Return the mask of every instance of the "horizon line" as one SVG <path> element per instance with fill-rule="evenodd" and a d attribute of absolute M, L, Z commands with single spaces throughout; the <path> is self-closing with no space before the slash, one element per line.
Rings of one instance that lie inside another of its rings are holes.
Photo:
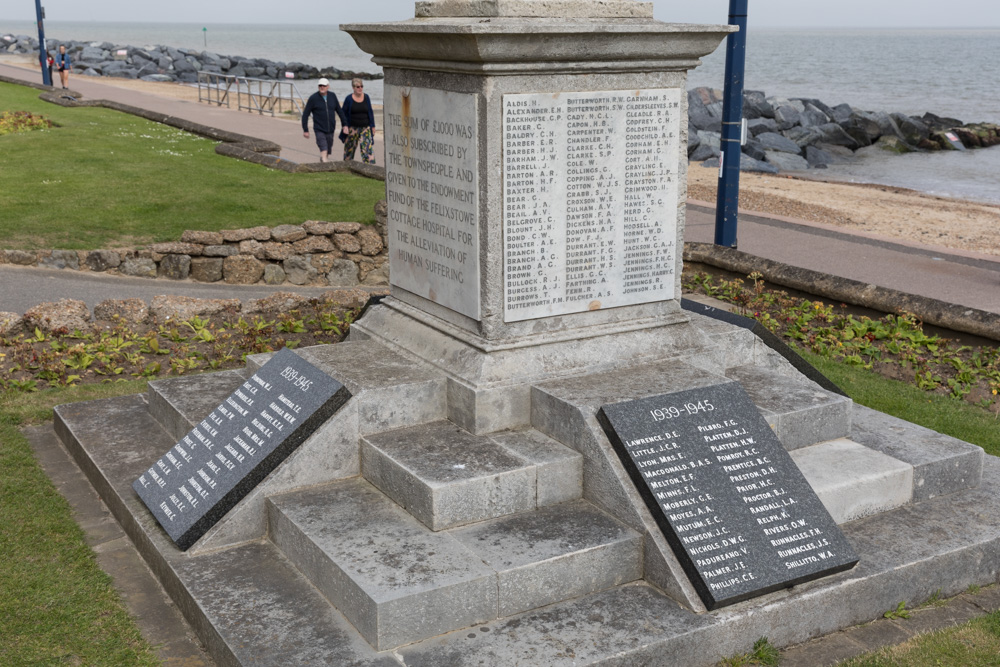
<path fill-rule="evenodd" d="M 82 19 L 68 19 L 46 18 L 45 23 L 76 23 L 190 25 L 210 26 L 214 25 L 297 26 L 315 27 L 320 26 L 340 26 L 338 23 L 254 21 L 227 22 L 182 20 L 170 21 L 146 20 Z M 983 26 L 963 25 L 943 26 L 938 23 L 932 25 L 790 25 L 766 24 L 753 24 L 749 27 L 772 29 L 805 30 L 886 30 L 924 29 L 929 30 L 1000 30 L 1000 24 L 992 26 Z M 5 21 L 16 22 L 35 23 L 37 19 L 33 18 L 0 18 L 0 25 Z M 686 21 L 663 21 L 657 18 L 660 22 L 692 24 Z M 376 23 L 388 21 L 370 21 Z"/>

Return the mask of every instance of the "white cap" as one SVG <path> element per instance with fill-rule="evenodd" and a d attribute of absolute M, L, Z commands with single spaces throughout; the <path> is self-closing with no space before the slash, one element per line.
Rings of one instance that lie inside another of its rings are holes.
<path fill-rule="evenodd" d="M 329 86 L 329 80 L 325 78 L 321 78 L 318 82 L 318 86 Z"/>

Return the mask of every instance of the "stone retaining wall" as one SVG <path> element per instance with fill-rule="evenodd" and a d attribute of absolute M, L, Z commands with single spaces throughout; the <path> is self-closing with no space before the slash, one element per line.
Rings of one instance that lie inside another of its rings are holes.
<path fill-rule="evenodd" d="M 102 272 L 131 276 L 239 284 L 258 284 L 328 285 L 333 287 L 374 286 L 388 285 L 387 225 L 385 200 L 375 205 L 376 224 L 371 226 L 353 222 L 307 221 L 300 225 L 263 226 L 217 232 L 186 230 L 178 242 L 157 243 L 143 249 L 106 249 L 89 251 L 61 250 L 24 251 L 20 250 L 0 250 L 0 263 L 47 268 Z"/>

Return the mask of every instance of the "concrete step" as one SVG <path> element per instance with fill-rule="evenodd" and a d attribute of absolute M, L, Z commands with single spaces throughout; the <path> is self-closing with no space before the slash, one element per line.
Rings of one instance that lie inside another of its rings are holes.
<path fill-rule="evenodd" d="M 730 368 L 726 372 L 726 376 L 738 382 L 751 398 L 786 449 L 790 451 L 799 448 L 830 440 L 849 437 L 851 432 L 851 399 L 823 389 L 802 375 L 790 375 L 761 367 L 748 365 Z"/>
<path fill-rule="evenodd" d="M 148 386 L 147 397 L 150 413 L 175 440 L 180 440 L 222 403 L 245 380 L 239 371 L 231 370 L 214 373 L 208 373 L 172 378 L 150 382 Z"/>
<path fill-rule="evenodd" d="M 198 555 L 179 552 L 130 488 L 133 481 L 174 442 L 148 414 L 145 397 L 129 396 L 56 407 L 55 429 L 67 447 L 218 664 L 287 665 L 291 664 L 410 665 L 567 665 L 656 664 L 711 665 L 727 655 L 748 651 L 755 638 L 765 635 L 779 648 L 876 618 L 905 599 L 914 605 L 936 593 L 945 597 L 995 581 L 1000 554 L 1000 462 L 994 457 L 979 458 L 973 449 L 955 458 L 982 462 L 982 484 L 846 523 L 842 529 L 862 560 L 854 569 L 707 614 L 691 613 L 647 583 L 625 584 L 405 646 L 395 651 L 377 652 L 272 543 L 259 540 Z M 892 456 L 913 464 L 915 471 L 936 466 L 930 438 L 922 462 L 915 459 L 921 451 L 904 447 Z M 649 386 L 678 379 L 655 367 L 645 383 L 629 377 L 630 386 Z M 606 389 L 589 381 L 580 386 L 594 393 Z M 908 430 L 909 426 L 892 419 L 889 428 Z M 646 578 L 656 574 L 646 558 Z M 608 402 L 604 396 L 592 396 L 594 403 Z M 864 415 L 854 425 L 868 425 Z"/>
<path fill-rule="evenodd" d="M 855 405 L 852 418 L 852 440 L 913 466 L 913 502 L 920 502 L 943 495 L 978 487 L 983 475 L 984 451 L 980 447 L 905 421 L 897 419 L 863 406 Z"/>
<path fill-rule="evenodd" d="M 358 478 L 267 499 L 270 537 L 296 567 L 337 607 L 376 650 L 385 650 L 459 628 L 483 623 L 497 618 L 497 592 L 496 573 L 452 536 L 431 532 L 363 479 Z"/>
<path fill-rule="evenodd" d="M 449 531 L 432 532 L 364 480 L 356 479 L 268 498 L 271 539 L 377 650 L 387 650 L 461 628 L 487 623 L 496 619 L 640 579 L 642 537 L 586 502 L 579 500 Z"/>
<path fill-rule="evenodd" d="M 534 509 L 538 506 L 581 497 L 582 460 L 579 454 L 534 431 L 508 432 L 495 436 L 475 436 L 446 420 L 364 437 L 361 442 L 361 466 L 364 477 L 431 529 L 436 531 Z"/>
<path fill-rule="evenodd" d="M 342 383 L 351 391 L 359 412 L 359 425 L 362 433 L 374 433 L 442 419 L 446 416 L 446 382 L 430 369 L 366 341 L 309 347 L 295 351 L 303 358 Z M 178 441 L 227 398 L 242 382 L 271 358 L 273 353 L 248 356 L 246 369 L 171 378 L 150 383 L 148 393 L 151 414 Z"/>
<path fill-rule="evenodd" d="M 455 529 L 447 532 L 497 572 L 499 588 L 498 617 L 504 617 L 609 588 L 639 579 L 642 575 L 641 551 L 642 540 L 640 535 L 585 501 L 578 500 Z"/>
<path fill-rule="evenodd" d="M 376 433 L 426 423 L 447 418 L 447 379 L 428 365 L 399 355 L 371 341 L 343 341 L 334 345 L 320 345 L 294 350 L 304 359 L 343 384 L 351 392 L 359 413 L 359 429 L 362 434 Z M 246 374 L 252 374 L 271 357 L 273 353 L 248 356 Z"/>
<path fill-rule="evenodd" d="M 912 501 L 914 469 L 911 465 L 848 439 L 841 438 L 793 450 L 790 455 L 835 521 L 840 524 L 903 506 Z"/>

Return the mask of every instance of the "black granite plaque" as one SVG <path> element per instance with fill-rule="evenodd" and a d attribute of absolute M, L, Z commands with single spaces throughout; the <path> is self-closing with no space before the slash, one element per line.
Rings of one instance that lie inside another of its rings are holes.
<path fill-rule="evenodd" d="M 854 567 L 858 559 L 849 543 L 742 387 L 734 382 L 603 406 L 597 416 L 623 463 L 707 608 L 714 609 Z"/>
<path fill-rule="evenodd" d="M 350 392 L 340 383 L 286 348 L 280 351 L 133 483 L 133 488 L 179 548 L 188 549 L 350 398 Z"/>

